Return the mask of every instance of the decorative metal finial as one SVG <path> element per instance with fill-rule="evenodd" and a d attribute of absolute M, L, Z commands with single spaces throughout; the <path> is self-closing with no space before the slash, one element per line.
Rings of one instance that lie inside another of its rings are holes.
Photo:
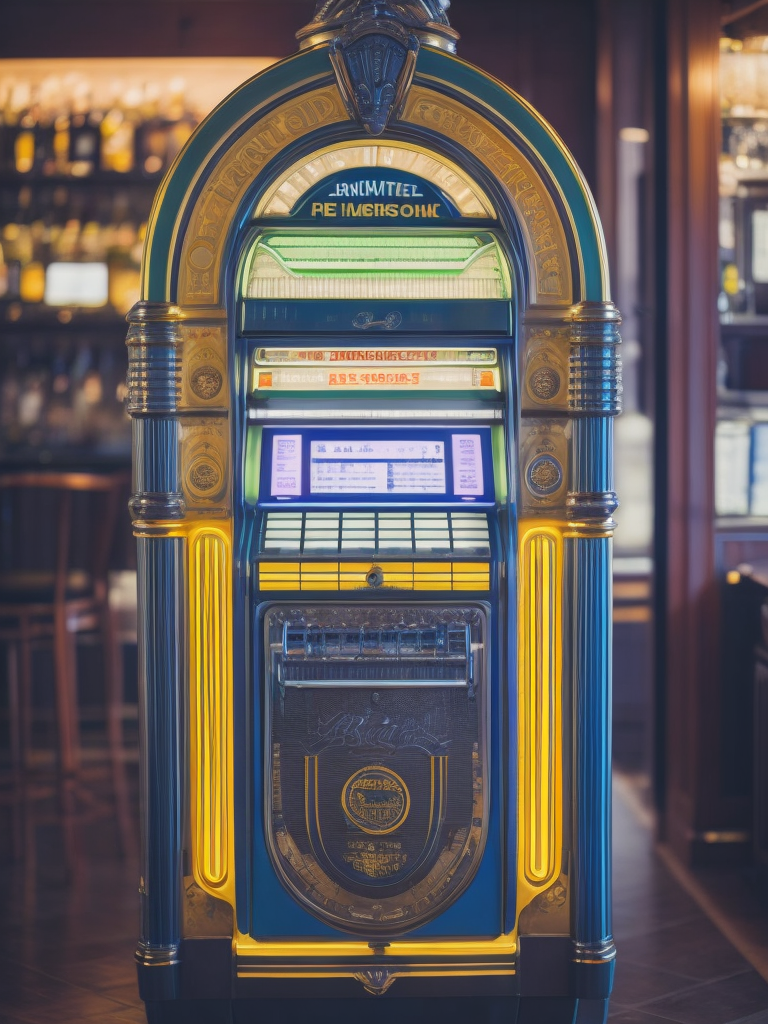
<path fill-rule="evenodd" d="M 351 22 L 358 19 L 383 18 L 399 21 L 403 26 L 416 34 L 421 43 L 454 52 L 459 35 L 450 25 L 446 12 L 451 0 L 367 0 L 318 0 L 313 18 L 307 25 L 295 34 L 302 49 L 322 43 L 327 43 L 340 34 L 343 28 Z"/>
<path fill-rule="evenodd" d="M 320 0 L 311 22 L 296 34 L 302 48 L 327 42 L 339 89 L 350 117 L 358 121 L 371 135 L 379 136 L 392 118 L 399 116 L 412 81 L 419 49 L 422 42 L 454 53 L 459 33 L 451 28 L 445 12 L 451 0 Z"/>

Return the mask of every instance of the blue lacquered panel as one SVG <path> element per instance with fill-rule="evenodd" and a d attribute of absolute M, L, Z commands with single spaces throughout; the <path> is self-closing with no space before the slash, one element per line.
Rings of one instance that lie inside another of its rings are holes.
<path fill-rule="evenodd" d="M 290 301 L 247 299 L 242 302 L 242 330 L 245 335 L 257 333 L 352 332 L 368 345 L 374 337 L 388 343 L 398 335 L 420 333 L 464 334 L 472 336 L 494 334 L 509 336 L 511 328 L 511 303 L 507 300 L 445 300 L 440 302 L 388 300 L 387 301 L 362 299 L 335 301 L 294 300 Z"/>

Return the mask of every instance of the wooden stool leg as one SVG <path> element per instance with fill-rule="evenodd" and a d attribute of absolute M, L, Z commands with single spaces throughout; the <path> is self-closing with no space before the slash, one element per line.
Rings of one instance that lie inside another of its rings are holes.
<path fill-rule="evenodd" d="M 117 639 L 113 613 L 106 603 L 100 614 L 103 647 L 105 680 L 105 696 L 109 750 L 110 755 L 119 835 L 123 856 L 134 857 L 137 851 L 136 837 L 132 819 L 124 749 L 122 712 L 124 688 L 123 679 L 122 652 Z"/>
<path fill-rule="evenodd" d="M 76 772 L 79 761 L 79 750 L 77 720 L 77 698 L 76 673 L 73 669 L 74 656 L 71 648 L 72 640 L 67 631 L 66 620 L 66 608 L 56 608 L 54 620 L 54 668 L 59 754 L 59 771 L 64 776 L 73 776 Z"/>
<path fill-rule="evenodd" d="M 20 751 L 22 771 L 28 768 L 28 757 L 31 750 L 31 730 L 33 695 L 32 652 L 32 636 L 28 619 L 23 616 L 20 627 L 20 682 L 19 699 Z"/>
<path fill-rule="evenodd" d="M 10 735 L 12 802 L 12 851 L 14 860 L 19 861 L 23 858 L 24 846 L 24 741 L 20 690 L 18 644 L 9 640 L 7 647 L 9 731 Z"/>
<path fill-rule="evenodd" d="M 62 605 L 54 610 L 54 667 L 59 755 L 58 787 L 61 821 L 64 843 L 64 853 L 67 870 L 70 876 L 75 872 L 79 859 L 76 825 L 77 806 L 76 795 L 76 776 L 79 765 L 79 735 L 77 713 L 77 695 L 75 653 L 75 637 L 67 632 L 66 607 Z"/>

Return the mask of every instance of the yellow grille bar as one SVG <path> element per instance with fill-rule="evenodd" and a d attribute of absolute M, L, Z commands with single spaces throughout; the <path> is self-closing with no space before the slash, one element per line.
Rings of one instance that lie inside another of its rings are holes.
<path fill-rule="evenodd" d="M 335 591 L 369 589 L 373 585 L 380 587 L 405 590 L 453 590 L 486 591 L 490 590 L 490 564 L 486 562 L 386 562 L 381 565 L 362 562 L 262 562 L 258 565 L 257 582 L 259 590 L 331 590 Z M 374 584 L 370 580 L 371 574 L 376 574 Z"/>
<path fill-rule="evenodd" d="M 522 534 L 520 549 L 520 670 L 519 702 L 520 722 L 519 767 L 522 832 L 522 869 L 527 885 L 538 890 L 557 876 L 562 831 L 561 666 L 562 654 L 562 536 L 557 530 L 534 528 Z"/>
<path fill-rule="evenodd" d="M 228 549 L 226 538 L 217 533 L 205 531 L 198 534 L 190 543 L 191 569 L 190 603 L 192 635 L 191 639 L 192 705 L 191 712 L 193 771 L 192 830 L 195 847 L 195 865 L 203 882 L 217 889 L 227 881 L 229 869 L 228 823 L 229 784 L 228 780 L 230 700 L 228 669 L 230 659 L 228 621 L 229 614 Z"/>

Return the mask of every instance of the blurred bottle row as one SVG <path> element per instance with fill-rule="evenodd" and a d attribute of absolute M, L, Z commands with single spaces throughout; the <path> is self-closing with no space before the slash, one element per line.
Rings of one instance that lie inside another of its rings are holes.
<path fill-rule="evenodd" d="M 124 346 L 100 342 L 95 346 L 88 337 L 75 336 L 65 341 L 58 339 L 52 350 L 49 337 L 32 336 L 19 345 L 10 337 L 0 352 L 0 459 L 29 448 L 48 453 L 52 459 L 62 449 L 87 448 L 99 454 L 125 456 L 130 449 L 130 421 L 124 409 L 126 360 Z"/>
<path fill-rule="evenodd" d="M 159 181 L 202 118 L 236 86 L 271 62 L 268 58 L 242 60 L 165 58 L 53 60 L 0 60 L 0 461 L 89 465 L 105 456 L 126 462 L 130 452 L 130 424 L 123 407 L 127 358 L 123 317 L 139 297 L 142 246 L 152 202 Z"/>
<path fill-rule="evenodd" d="M 100 172 L 123 174 L 137 173 L 155 178 L 169 167 L 201 119 L 201 113 L 190 110 L 185 97 L 185 81 L 179 77 L 163 83 L 151 81 L 126 88 L 118 80 L 96 87 L 84 77 L 73 74 L 62 77 L 51 75 L 36 83 L 0 78 L 0 173 L 43 176 L 62 175 L 85 177 Z"/>
<path fill-rule="evenodd" d="M 151 196 L 134 190 L 68 188 L 61 186 L 35 189 L 23 187 L 0 189 L 0 299 L 15 303 L 7 308 L 5 319 L 18 320 L 24 313 L 23 303 L 53 307 L 109 307 L 123 316 L 138 298 L 142 248 Z M 72 319 L 65 313 L 60 320 Z"/>

